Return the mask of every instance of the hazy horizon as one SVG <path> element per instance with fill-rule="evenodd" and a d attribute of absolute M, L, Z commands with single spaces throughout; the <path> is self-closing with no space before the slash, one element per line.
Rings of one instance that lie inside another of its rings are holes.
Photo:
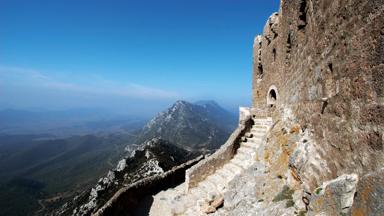
<path fill-rule="evenodd" d="M 178 1 L 174 0 L 158 1 L 73 1 L 47 1 L 6 0 L 0 2 L 0 48 L 0 109 L 47 110 L 87 109 L 92 108 L 109 110 L 114 112 L 145 116 L 151 116 L 169 106 L 177 100 L 186 100 L 192 102 L 200 100 L 214 100 L 227 109 L 233 111 L 239 106 L 249 106 L 251 102 L 252 46 L 254 37 L 259 34 L 270 14 L 278 10 L 279 1 L 245 1 L 240 4 L 232 0 L 216 1 Z"/>
<path fill-rule="evenodd" d="M 137 113 L 127 110 L 123 110 L 124 106 L 120 109 L 112 109 L 107 107 L 87 106 L 82 107 L 78 106 L 74 107 L 41 107 L 37 106 L 33 107 L 34 106 L 28 107 L 14 107 L 0 106 L 0 112 L 13 111 L 19 112 L 42 113 L 60 113 L 60 112 L 64 113 L 68 112 L 77 113 L 84 113 L 91 112 L 98 113 L 108 115 L 109 113 L 111 117 L 123 116 L 128 117 L 128 116 L 132 117 L 136 116 L 140 118 L 151 118 L 160 112 L 165 110 L 169 108 L 173 105 L 178 101 L 185 101 L 194 104 L 204 101 L 212 101 L 216 102 L 219 106 L 232 113 L 237 115 L 239 107 L 234 105 L 233 107 L 224 105 L 215 100 L 206 99 L 200 100 L 192 100 L 177 99 L 168 103 L 167 101 L 153 109 L 149 106 L 148 112 L 141 112 Z"/>

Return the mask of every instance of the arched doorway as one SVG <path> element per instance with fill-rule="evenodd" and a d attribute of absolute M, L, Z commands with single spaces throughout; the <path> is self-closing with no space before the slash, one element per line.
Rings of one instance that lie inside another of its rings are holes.
<path fill-rule="evenodd" d="M 278 93 L 277 89 L 274 85 L 270 87 L 268 91 L 267 98 L 267 106 L 270 107 L 275 107 L 277 103 L 278 97 Z"/>

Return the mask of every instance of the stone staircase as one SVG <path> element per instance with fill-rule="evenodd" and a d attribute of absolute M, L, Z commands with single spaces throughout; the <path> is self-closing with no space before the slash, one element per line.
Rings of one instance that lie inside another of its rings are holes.
<path fill-rule="evenodd" d="M 243 172 L 243 171 L 256 163 L 255 156 L 260 147 L 266 135 L 272 124 L 272 118 L 269 117 L 265 118 L 253 118 L 254 124 L 251 128 L 241 139 L 240 146 L 232 159 L 222 167 L 217 169 L 214 173 L 202 181 L 198 183 L 198 185 L 186 191 L 186 187 L 185 182 L 175 188 L 163 191 L 154 196 L 154 200 L 150 212 L 151 216 L 185 215 L 205 215 L 208 213 L 213 212 L 220 206 L 224 204 L 224 193 L 228 187 L 228 183 L 232 181 L 235 177 Z"/>

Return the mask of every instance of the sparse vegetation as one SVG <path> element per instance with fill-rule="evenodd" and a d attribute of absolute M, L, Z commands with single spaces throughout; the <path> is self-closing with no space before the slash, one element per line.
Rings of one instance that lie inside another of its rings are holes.
<path fill-rule="evenodd" d="M 303 210 L 299 212 L 298 215 L 299 216 L 305 216 L 306 214 L 306 212 L 307 211 Z"/>
<path fill-rule="evenodd" d="M 290 207 L 294 206 L 295 203 L 294 202 L 292 199 L 288 199 L 290 200 L 287 200 L 286 204 L 286 208 L 290 208 Z"/>
<path fill-rule="evenodd" d="M 272 201 L 275 202 L 277 202 L 289 199 L 291 200 L 293 199 L 292 196 L 293 192 L 294 194 L 294 190 L 290 189 L 287 185 L 285 185 L 282 190 L 282 191 L 277 194 Z"/>

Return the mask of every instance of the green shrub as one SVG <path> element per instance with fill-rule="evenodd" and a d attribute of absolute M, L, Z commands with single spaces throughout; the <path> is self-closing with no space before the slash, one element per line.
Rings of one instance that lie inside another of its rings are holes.
<path fill-rule="evenodd" d="M 316 195 L 319 195 L 322 190 L 322 188 L 320 187 L 316 189 L 315 192 Z"/>
<path fill-rule="evenodd" d="M 290 200 L 287 200 L 286 204 L 286 208 L 290 208 L 290 207 L 294 206 L 294 201 L 292 199 L 288 199 Z"/>
<path fill-rule="evenodd" d="M 292 197 L 293 192 L 294 194 L 294 190 L 290 189 L 287 185 L 285 185 L 282 190 L 282 191 L 277 194 L 272 201 L 275 202 L 281 201 L 283 200 L 292 199 L 290 200 L 294 199 Z"/>

